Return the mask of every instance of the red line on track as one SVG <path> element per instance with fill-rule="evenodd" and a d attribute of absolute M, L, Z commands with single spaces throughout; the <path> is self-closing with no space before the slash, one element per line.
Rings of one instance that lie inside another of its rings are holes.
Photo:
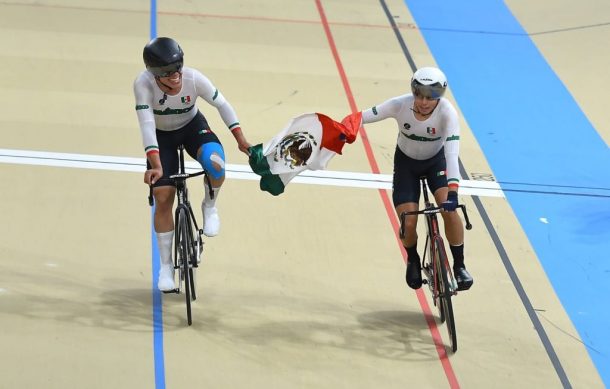
<path fill-rule="evenodd" d="M 432 336 L 439 358 L 449 382 L 451 388 L 459 388 L 460 386 L 449 359 L 438 328 L 435 321 L 429 305 L 425 297 L 423 290 L 421 288 L 416 291 L 416 295 Z M 336 46 L 322 5 L 321 0 L 315 0 L 331 51 L 335 61 L 352 113 L 354 113 L 358 111 L 351 89 Z M 386 191 L 380 188 L 379 192 L 383 202 L 389 219 L 396 233 L 396 239 L 405 263 L 407 256 L 398 235 L 398 220 L 393 206 Z M 379 168 L 373 153 L 372 148 L 367 135 L 365 129 L 361 127 L 360 132 L 367 157 L 373 173 L 379 173 Z"/>

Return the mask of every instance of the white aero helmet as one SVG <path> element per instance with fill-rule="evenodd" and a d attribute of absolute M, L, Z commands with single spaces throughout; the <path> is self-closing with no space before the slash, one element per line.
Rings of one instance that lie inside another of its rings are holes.
<path fill-rule="evenodd" d="M 425 97 L 432 99 L 440 99 L 443 95 L 447 86 L 447 80 L 445 74 L 440 69 L 433 67 L 422 67 L 413 74 L 411 81 L 411 90 L 414 95 Z"/>

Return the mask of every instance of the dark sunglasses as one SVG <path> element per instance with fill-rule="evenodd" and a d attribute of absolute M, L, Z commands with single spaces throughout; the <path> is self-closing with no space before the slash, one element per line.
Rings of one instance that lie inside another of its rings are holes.
<path fill-rule="evenodd" d="M 438 83 L 430 85 L 423 85 L 421 84 L 413 86 L 413 94 L 417 97 L 437 100 L 441 98 L 445 92 L 445 88 Z"/>
<path fill-rule="evenodd" d="M 154 76 L 159 77 L 168 77 L 177 72 L 181 72 L 183 66 L 183 62 L 178 62 L 164 66 L 156 67 L 148 67 L 148 69 Z"/>

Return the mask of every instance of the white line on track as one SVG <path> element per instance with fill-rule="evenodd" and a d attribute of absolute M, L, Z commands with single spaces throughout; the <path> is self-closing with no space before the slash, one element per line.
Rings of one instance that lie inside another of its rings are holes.
<path fill-rule="evenodd" d="M 0 149 L 0 163 L 33 165 L 55 167 L 64 167 L 113 171 L 136 172 L 143 173 L 146 167 L 146 160 L 142 158 L 121 157 L 97 155 L 48 152 L 26 150 Z M 301 173 L 290 182 L 297 183 L 375 189 L 392 189 L 392 176 L 388 174 L 378 174 L 323 170 L 313 171 L 309 170 Z M 463 180 L 460 183 L 460 195 L 472 195 L 488 197 L 505 197 L 498 183 L 487 181 Z M 248 165 L 226 164 L 226 178 L 235 179 L 254 180 L 258 181 L 260 177 L 253 172 Z M 195 171 L 201 168 L 196 161 L 190 161 L 185 163 L 187 171 Z"/>

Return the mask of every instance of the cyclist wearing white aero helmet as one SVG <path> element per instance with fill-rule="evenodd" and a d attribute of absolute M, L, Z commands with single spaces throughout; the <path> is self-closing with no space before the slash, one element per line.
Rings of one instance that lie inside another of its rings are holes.
<path fill-rule="evenodd" d="M 455 211 L 458 205 L 459 171 L 459 127 L 457 111 L 448 99 L 442 97 L 448 85 L 446 77 L 440 69 L 432 67 L 422 67 L 414 73 L 411 80 L 411 93 L 395 97 L 362 112 L 363 124 L 371 123 L 394 117 L 397 123 L 399 132 L 394 158 L 393 193 L 393 203 L 398 217 L 404 212 L 418 210 L 421 189 L 419 177 L 426 176 L 429 187 L 435 198 L 436 203 L 446 210 L 441 213 L 444 220 L 445 232 L 454 260 L 453 267 L 459 290 L 468 290 L 473 283 L 473 279 L 466 269 L 464 263 L 464 228 L 460 217 Z M 402 242 L 408 254 L 406 281 L 411 288 L 418 289 L 422 284 L 420 257 L 417 252 L 417 216 L 407 216 L 405 227 L 405 237 Z"/>
<path fill-rule="evenodd" d="M 158 288 L 163 291 L 174 290 L 174 270 L 171 253 L 174 234 L 173 207 L 175 189 L 172 182 L 166 178 L 178 171 L 178 146 L 182 144 L 189 155 L 198 161 L 207 172 L 206 179 L 210 181 L 212 189 L 205 185 L 205 195 L 202 205 L 204 234 L 208 236 L 218 235 L 220 223 L 216 206 L 217 195 L 225 177 L 225 161 L 224 150 L 218 138 L 211 130 L 206 119 L 195 104 L 197 97 L 201 97 L 216 109 L 236 140 L 240 150 L 247 154 L 250 146 L 243 134 L 236 114 L 233 108 L 210 80 L 197 70 L 183 66 L 183 51 L 175 40 L 165 37 L 160 37 L 152 40 L 144 47 L 143 58 L 147 69 L 139 74 L 134 83 L 134 92 L 138 119 L 147 158 L 147 170 L 144 177 L 144 182 L 154 186 L 153 194 L 155 199 L 154 227 L 156 231 L 161 264 L 159 273 Z"/>

